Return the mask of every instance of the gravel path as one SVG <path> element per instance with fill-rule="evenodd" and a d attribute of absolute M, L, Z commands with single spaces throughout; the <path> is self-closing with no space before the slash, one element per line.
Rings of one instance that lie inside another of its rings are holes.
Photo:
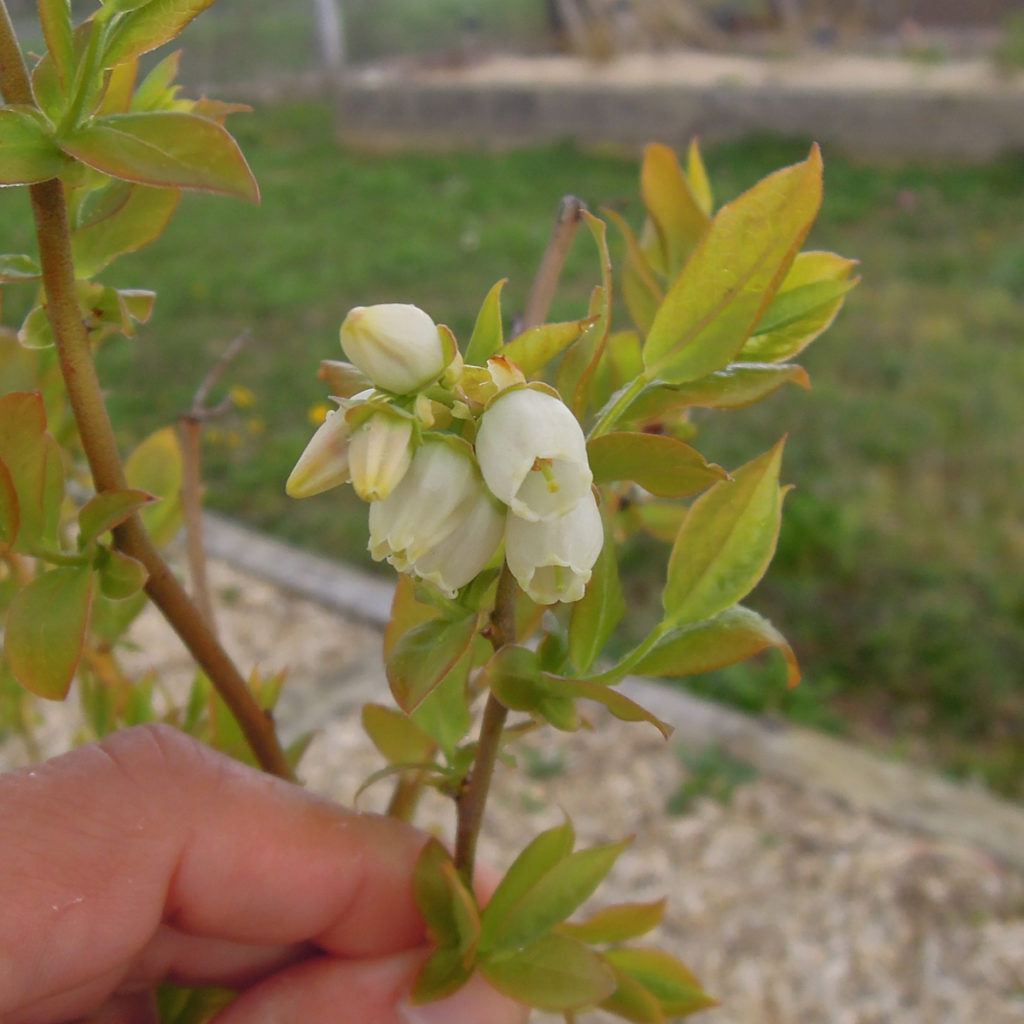
<path fill-rule="evenodd" d="M 524 741 L 517 770 L 500 770 L 481 855 L 504 865 L 531 835 L 571 814 L 582 844 L 636 835 L 597 901 L 671 899 L 658 942 L 684 958 L 723 1005 L 696 1018 L 710 1024 L 1015 1024 L 1024 1022 L 1024 876 L 963 843 L 930 839 L 855 811 L 816 790 L 764 776 L 741 783 L 722 802 L 699 792 L 684 814 L 666 815 L 665 805 L 689 776 L 676 748 L 649 727 L 594 718 L 594 730 Z M 388 700 L 379 662 L 379 632 L 344 620 L 322 608 L 216 562 L 211 565 L 227 647 L 268 669 L 291 666 L 279 718 L 286 734 L 318 729 L 302 769 L 308 785 L 346 801 L 380 762 L 358 727 L 358 709 L 367 699 Z M 158 663 L 169 678 L 188 679 L 188 659 L 156 615 L 146 614 L 134 632 L 141 650 L 129 655 L 138 667 Z M 441 800 L 425 802 L 419 823 L 450 835 L 450 809 Z M 58 750 L 72 724 L 63 708 L 50 716 L 43 741 Z M 362 805 L 379 808 L 389 789 L 385 783 L 368 792 Z M 20 757 L 16 743 L 0 749 L 0 765 Z M 537 1023 L 557 1020 L 538 1014 Z"/>

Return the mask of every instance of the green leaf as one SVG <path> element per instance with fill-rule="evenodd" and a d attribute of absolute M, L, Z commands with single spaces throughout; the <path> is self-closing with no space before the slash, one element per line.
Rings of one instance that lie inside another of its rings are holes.
<path fill-rule="evenodd" d="M 794 652 L 786 639 L 769 621 L 753 611 L 742 606 L 734 606 L 707 620 L 686 625 L 670 631 L 636 667 L 638 673 L 652 676 L 673 677 L 696 675 L 744 661 L 771 647 L 781 650 L 787 662 L 787 685 L 792 688 L 799 682 L 800 672 Z"/>
<path fill-rule="evenodd" d="M 4 461 L 0 457 L 0 554 L 4 554 L 12 548 L 16 541 L 20 526 L 20 511 L 17 491 L 9 469 Z"/>
<path fill-rule="evenodd" d="M 664 916 L 666 901 L 662 900 L 650 903 L 619 904 L 600 910 L 585 921 L 576 923 L 567 922 L 559 927 L 560 931 L 589 944 L 618 943 L 644 935 L 659 926 Z"/>
<path fill-rule="evenodd" d="M 482 913 L 482 926 L 480 940 L 480 949 L 489 949 L 493 947 L 502 922 L 529 893 L 538 881 L 572 853 L 575 835 L 571 822 L 567 820 L 561 825 L 545 831 L 533 839 L 516 858 L 505 874 Z"/>
<path fill-rule="evenodd" d="M 636 1024 L 664 1024 L 665 1018 L 660 1002 L 647 988 L 627 974 L 612 967 L 617 985 L 615 992 L 600 1004 L 600 1008 Z"/>
<path fill-rule="evenodd" d="M 435 746 L 433 739 L 422 730 L 406 715 L 392 708 L 370 702 L 362 707 L 362 723 L 364 730 L 385 759 L 392 764 L 427 762 L 434 756 Z"/>
<path fill-rule="evenodd" d="M 630 422 L 640 425 L 661 421 L 668 414 L 681 408 L 696 407 L 727 409 L 738 408 L 755 403 L 790 382 L 809 391 L 810 381 L 805 369 L 795 364 L 753 363 L 732 363 L 726 368 L 687 384 L 675 385 L 655 384 L 646 388 L 630 406 L 625 417 Z"/>
<path fill-rule="evenodd" d="M 137 251 L 161 235 L 179 203 L 180 194 L 176 189 L 156 188 L 138 185 L 116 187 L 117 205 L 112 208 L 106 206 L 100 214 L 80 226 L 71 237 L 76 274 L 81 279 L 92 277 L 121 254 Z"/>
<path fill-rule="evenodd" d="M 152 50 L 177 36 L 192 19 L 212 5 L 215 0 L 153 0 L 127 14 L 116 24 L 108 40 L 104 57 L 104 67 L 110 67 Z"/>
<path fill-rule="evenodd" d="M 648 260 L 628 223 L 614 210 L 602 207 L 602 213 L 612 221 L 623 235 L 626 243 L 626 259 L 622 276 L 622 295 L 634 324 L 645 334 L 649 331 L 664 297 L 663 289 L 657 280 Z"/>
<path fill-rule="evenodd" d="M 94 577 L 91 565 L 52 569 L 37 577 L 17 594 L 11 603 L 6 622 L 5 651 L 11 671 L 25 688 L 45 699 L 62 700 L 66 696 L 79 662 L 87 630 L 94 589 Z"/>
<path fill-rule="evenodd" d="M 417 600 L 417 588 L 413 579 L 405 574 L 399 574 L 390 611 L 390 617 L 384 631 L 383 654 L 385 661 L 389 659 L 399 639 L 413 628 L 433 619 L 438 619 L 441 613 L 437 607 Z"/>
<path fill-rule="evenodd" d="M 173 427 L 164 427 L 144 439 L 128 458 L 125 465 L 125 474 L 130 487 L 152 495 L 162 500 L 143 507 L 140 512 L 144 525 L 157 545 L 166 544 L 175 536 L 182 523 L 181 489 L 183 476 L 182 456 L 176 432 Z"/>
<path fill-rule="evenodd" d="M 18 330 L 17 337 L 19 344 L 28 349 L 37 350 L 52 348 L 55 343 L 53 332 L 44 306 L 39 305 L 30 310 Z"/>
<path fill-rule="evenodd" d="M 0 283 L 14 283 L 38 280 L 41 275 L 41 270 L 36 260 L 31 256 L 24 254 L 2 254 L 0 258 Z"/>
<path fill-rule="evenodd" d="M 638 949 L 618 949 L 603 953 L 604 959 L 616 969 L 623 972 L 642 984 L 656 996 L 667 1016 L 684 1016 L 717 1005 L 717 1001 L 705 993 L 696 978 L 686 966 L 671 956 L 658 950 Z"/>
<path fill-rule="evenodd" d="M 82 547 L 123 522 L 133 513 L 144 506 L 157 500 L 154 496 L 141 490 L 128 489 L 120 491 L 109 491 L 96 495 L 83 506 L 78 515 L 80 532 L 79 543 Z"/>
<path fill-rule="evenodd" d="M 612 432 L 593 439 L 587 445 L 588 458 L 597 483 L 631 479 L 653 494 L 665 497 L 679 497 L 692 494 L 729 476 L 719 465 L 711 464 L 694 448 L 669 436 L 632 432 Z"/>
<path fill-rule="evenodd" d="M 46 413 L 41 395 L 33 392 L 11 392 L 0 397 L 0 459 L 6 465 L 17 499 L 19 525 L 14 550 L 30 554 L 45 540 L 54 539 L 56 525 L 63 494 L 63 470 L 60 450 L 55 441 L 46 431 Z"/>
<path fill-rule="evenodd" d="M 428 621 L 408 631 L 397 640 L 386 662 L 386 672 L 392 693 L 401 708 L 410 713 L 434 690 L 457 664 L 471 644 L 476 631 L 476 615 L 471 615 L 457 620 L 440 619 Z"/>
<path fill-rule="evenodd" d="M 830 252 L 801 252 L 796 258 L 775 299 L 741 351 L 740 357 L 745 360 L 764 362 L 779 362 L 797 355 L 830 326 L 844 303 L 846 294 L 860 279 L 850 277 L 857 263 Z"/>
<path fill-rule="evenodd" d="M 701 155 L 698 141 L 696 137 L 691 140 L 688 148 L 687 175 L 691 191 L 698 206 L 706 216 L 710 216 L 713 209 L 713 197 L 711 184 Z"/>
<path fill-rule="evenodd" d="M 815 145 L 807 161 L 772 174 L 718 212 L 696 250 L 658 309 L 644 348 L 644 360 L 649 374 L 675 384 L 696 380 L 728 364 L 739 351 L 774 296 L 817 214 L 822 195 L 821 156 Z"/>
<path fill-rule="evenodd" d="M 98 104 L 93 112 L 94 117 L 126 113 L 130 110 L 138 72 L 138 60 L 133 60 L 117 66 L 108 73 L 104 90 Z"/>
<path fill-rule="evenodd" d="M 491 916 L 486 931 L 481 932 L 481 948 L 493 952 L 500 952 L 519 948 L 544 936 L 556 925 L 564 921 L 593 893 L 632 840 L 628 839 L 617 843 L 606 844 L 575 852 L 558 860 L 527 887 L 523 885 L 518 899 L 502 907 L 502 913 Z"/>
<path fill-rule="evenodd" d="M 497 282 L 488 293 L 479 311 L 472 334 L 465 353 L 465 362 L 474 365 L 482 365 L 502 347 L 503 339 L 500 300 L 501 292 L 508 279 L 506 278 Z"/>
<path fill-rule="evenodd" d="M 436 839 L 430 839 L 424 847 L 417 861 L 413 880 L 416 903 L 427 925 L 431 940 L 437 945 L 454 947 L 470 963 L 481 933 L 481 921 L 474 899 L 462 881 L 449 853 Z"/>
<path fill-rule="evenodd" d="M 670 558 L 663 600 L 667 621 L 676 626 L 710 618 L 742 599 L 761 579 L 774 553 L 781 519 L 783 491 L 778 483 L 784 438 L 766 453 L 734 472 L 732 480 L 719 482 L 693 503 L 676 538 Z"/>
<path fill-rule="evenodd" d="M 148 572 L 141 562 L 115 549 L 104 550 L 103 556 L 98 566 L 100 589 L 103 596 L 115 601 L 122 601 L 135 596 L 141 591 L 148 579 Z"/>
<path fill-rule="evenodd" d="M 458 745 L 473 724 L 467 689 L 469 674 L 474 662 L 473 647 L 472 643 L 462 657 L 440 682 L 419 704 L 413 711 L 411 716 L 416 725 L 440 747 L 449 762 L 454 761 Z"/>
<path fill-rule="evenodd" d="M 672 149 L 662 144 L 654 143 L 646 146 L 641 172 L 641 194 L 655 228 L 664 264 L 669 281 L 674 281 L 691 253 L 705 232 L 709 222 L 707 214 L 701 209 Z"/>
<path fill-rule="evenodd" d="M 614 974 L 596 953 L 574 939 L 552 933 L 511 955 L 498 959 L 482 961 L 479 966 L 481 973 L 495 989 L 527 1005 L 556 1012 L 581 1008 L 597 1004 L 610 995 L 616 988 Z"/>
<path fill-rule="evenodd" d="M 605 523 L 606 541 L 593 568 L 591 578 L 586 588 L 583 598 L 573 604 L 569 628 L 569 654 L 578 671 L 586 672 L 604 648 L 615 628 L 625 615 L 626 607 L 619 578 L 615 545 L 608 540 L 609 529 Z"/>
<path fill-rule="evenodd" d="M 610 686 L 588 680 L 571 679 L 546 673 L 543 677 L 543 685 L 553 693 L 566 698 L 591 700 L 602 705 L 615 717 L 622 721 L 635 722 L 647 722 L 655 726 L 667 740 L 674 729 L 652 713 Z"/>
<path fill-rule="evenodd" d="M 589 405 L 591 384 L 607 343 L 611 322 L 613 285 L 611 260 L 607 243 L 607 225 L 584 209 L 582 214 L 596 243 L 601 268 L 602 284 L 593 290 L 588 316 L 595 319 L 565 354 L 557 376 L 557 389 L 577 417 L 581 422 Z"/>
<path fill-rule="evenodd" d="M 259 201 L 258 187 L 245 159 L 231 135 L 215 122 L 192 114 L 172 111 L 158 111 L 112 115 L 90 120 L 60 140 L 64 150 L 91 167 L 117 178 L 151 186 L 202 190 L 222 193 L 255 202 Z"/>
<path fill-rule="evenodd" d="M 466 965 L 465 958 L 458 948 L 444 945 L 434 951 L 421 969 L 410 994 L 410 1003 L 417 1005 L 438 1001 L 451 995 L 463 986 L 470 978 L 474 972 L 474 968 Z"/>
<path fill-rule="evenodd" d="M 539 686 L 540 670 L 538 655 L 534 650 L 518 645 L 507 644 L 498 649 L 485 664 L 480 675 L 479 685 L 490 690 L 499 701 L 512 711 L 534 711 L 544 695 Z"/>
<path fill-rule="evenodd" d="M 66 92 L 69 88 L 74 67 L 70 0 L 38 0 L 37 5 L 43 34 L 60 82 Z"/>
<path fill-rule="evenodd" d="M 502 347 L 499 354 L 516 363 L 527 377 L 533 376 L 552 359 L 575 341 L 594 322 L 594 318 L 588 317 L 575 321 L 546 324 L 529 329 L 516 337 Z"/>
<path fill-rule="evenodd" d="M 9 106 L 0 109 L 0 186 L 34 183 L 58 177 L 64 168 L 65 160 L 52 136 L 46 131 L 38 116 L 33 116 L 29 108 Z"/>
<path fill-rule="evenodd" d="M 169 104 L 174 104 L 179 87 L 173 84 L 178 74 L 182 50 L 177 50 L 168 55 L 156 64 L 139 85 L 135 91 L 131 101 L 131 110 L 139 112 L 162 109 L 167 109 Z"/>

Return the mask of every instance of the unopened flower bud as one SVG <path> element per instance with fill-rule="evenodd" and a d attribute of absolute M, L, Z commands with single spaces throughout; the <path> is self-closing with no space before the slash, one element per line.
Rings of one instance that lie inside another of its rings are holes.
<path fill-rule="evenodd" d="M 404 476 L 412 460 L 413 419 L 407 415 L 394 410 L 383 409 L 374 413 L 363 423 L 353 430 L 349 443 L 349 470 L 353 487 L 360 498 L 369 502 L 381 500 L 387 497 Z"/>
<path fill-rule="evenodd" d="M 508 515 L 505 534 L 505 557 L 510 570 L 526 594 L 536 603 L 544 605 L 560 602 L 574 602 L 581 599 L 603 545 L 603 526 L 593 493 L 589 493 L 562 516 L 533 523 L 514 515 Z"/>
<path fill-rule="evenodd" d="M 483 413 L 476 441 L 476 451 L 482 473 L 489 488 L 517 516 L 534 521 L 560 516 L 574 506 L 589 490 L 592 480 L 582 429 L 570 410 L 555 395 L 530 387 L 515 387 L 499 394 Z"/>
<path fill-rule="evenodd" d="M 305 448 L 286 482 L 286 493 L 293 498 L 310 497 L 344 483 L 350 479 L 348 447 L 351 429 L 345 418 L 346 404 L 339 409 L 330 411 Z"/>
<path fill-rule="evenodd" d="M 397 394 L 410 394 L 425 387 L 440 377 L 454 353 L 449 351 L 432 319 L 418 307 L 408 304 L 381 304 L 368 307 L 356 307 L 349 312 L 340 329 L 341 345 L 347 357 L 381 389 Z"/>

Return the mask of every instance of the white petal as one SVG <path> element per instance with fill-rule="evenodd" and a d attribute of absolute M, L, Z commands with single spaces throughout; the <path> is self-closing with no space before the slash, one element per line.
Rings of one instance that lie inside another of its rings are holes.
<path fill-rule="evenodd" d="M 358 496 L 367 502 L 385 499 L 407 473 L 412 457 L 412 420 L 385 412 L 373 415 L 353 432 L 349 446 L 349 459 L 352 484 Z"/>
<path fill-rule="evenodd" d="M 566 514 L 558 518 L 532 522 L 510 514 L 507 521 L 505 536 L 507 561 L 511 571 L 530 598 L 540 604 L 550 604 L 557 601 L 572 602 L 581 598 L 604 541 L 601 518 L 593 495 L 589 493 Z"/>
<path fill-rule="evenodd" d="M 350 480 L 348 444 L 351 432 L 345 418 L 345 409 L 352 403 L 344 403 L 341 409 L 328 412 L 327 417 L 314 434 L 299 458 L 286 483 L 286 493 L 293 498 L 302 498 L 316 495 Z"/>
<path fill-rule="evenodd" d="M 526 387 L 509 389 L 497 397 L 483 414 L 476 440 L 476 450 L 482 474 L 490 490 L 518 516 L 533 521 L 561 516 L 576 504 L 589 490 L 592 477 L 587 458 L 585 439 L 579 424 L 569 409 L 557 398 L 545 392 Z"/>

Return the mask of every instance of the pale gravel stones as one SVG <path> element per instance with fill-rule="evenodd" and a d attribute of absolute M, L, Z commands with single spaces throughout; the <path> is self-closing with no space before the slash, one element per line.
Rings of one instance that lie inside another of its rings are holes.
<path fill-rule="evenodd" d="M 682 818 L 665 816 L 664 804 L 686 775 L 672 747 L 647 725 L 626 725 L 595 714 L 593 731 L 533 737 L 525 742 L 518 769 L 501 768 L 481 857 L 504 866 L 533 834 L 571 815 L 582 844 L 637 835 L 595 902 L 669 898 L 669 913 L 656 941 L 685 959 L 723 1006 L 695 1018 L 705 1024 L 1019 1024 L 1024 1018 L 1024 878 L 968 845 L 929 839 L 846 807 L 819 791 L 763 776 L 738 788 L 725 806 L 700 796 Z M 358 709 L 365 700 L 389 700 L 379 661 L 380 635 L 216 562 L 211 565 L 224 643 L 247 664 L 257 660 L 265 672 L 291 665 L 279 718 L 288 738 L 309 727 L 319 730 L 302 767 L 310 786 L 349 802 L 362 779 L 382 764 L 358 725 Z M 179 687 L 191 676 L 186 655 L 157 617 L 146 615 L 132 636 L 144 649 L 130 655 L 138 666 L 166 664 Z M 443 835 L 451 835 L 451 812 L 444 800 L 426 799 L 418 822 Z M 57 750 L 74 724 L 67 714 L 54 716 L 43 741 Z M 360 806 L 379 810 L 391 789 L 386 781 L 366 792 Z M 0 750 L 0 763 L 24 756 L 10 743 Z M 536 1014 L 536 1024 L 554 1024 L 559 1018 Z M 583 1019 L 594 1024 L 610 1019 L 594 1013 Z"/>

